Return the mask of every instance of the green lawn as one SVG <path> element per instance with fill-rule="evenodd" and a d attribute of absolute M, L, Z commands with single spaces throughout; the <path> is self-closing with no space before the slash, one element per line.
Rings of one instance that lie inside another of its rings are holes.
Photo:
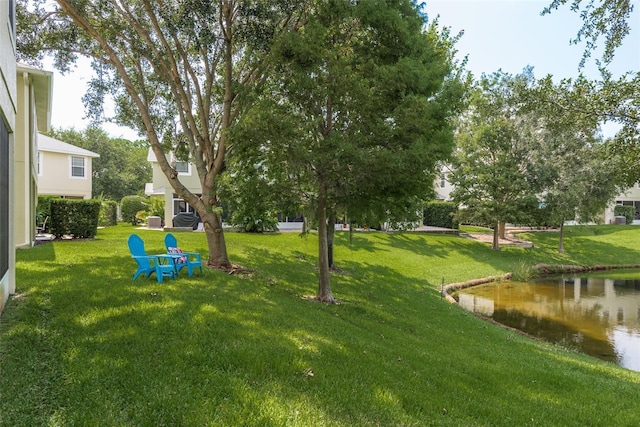
<path fill-rule="evenodd" d="M 640 226 L 571 227 L 566 230 L 565 255 L 556 254 L 557 233 L 531 233 L 525 237 L 535 242 L 534 249 L 506 248 L 496 253 L 484 244 L 453 235 L 357 233 L 350 247 L 347 234 L 337 234 L 335 257 L 344 274 L 332 274 L 332 288 L 341 305 L 323 305 L 303 298 L 316 293 L 316 236 L 300 237 L 295 233 L 260 235 L 229 233 L 225 236 L 232 261 L 254 271 L 236 276 L 206 269 L 203 277 L 186 275 L 159 285 L 154 278 L 131 280 L 135 267 L 125 241 L 132 231 L 144 238 L 148 252 L 162 252 L 164 233 L 122 225 L 99 231 L 95 240 L 56 242 L 17 252 L 17 294 L 9 302 L 0 321 L 0 426 L 363 426 L 455 425 L 466 426 L 611 426 L 640 426 L 640 374 L 527 338 L 483 321 L 444 300 L 438 292 L 442 284 L 502 273 L 538 263 L 633 264 L 640 262 Z M 206 241 L 203 233 L 177 233 L 180 247 L 206 254 Z"/>

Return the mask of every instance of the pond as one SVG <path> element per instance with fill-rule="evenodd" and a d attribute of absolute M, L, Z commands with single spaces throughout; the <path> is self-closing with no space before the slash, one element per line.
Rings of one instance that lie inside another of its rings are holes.
<path fill-rule="evenodd" d="M 604 272 L 550 278 L 529 282 L 501 281 L 460 290 L 454 296 L 463 308 L 490 318 L 500 323 L 520 330 L 528 334 L 596 357 L 635 371 L 640 371 L 640 271 L 609 271 Z"/>

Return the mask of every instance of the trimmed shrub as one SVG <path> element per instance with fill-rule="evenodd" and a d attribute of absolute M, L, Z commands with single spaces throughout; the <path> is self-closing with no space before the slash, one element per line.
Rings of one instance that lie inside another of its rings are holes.
<path fill-rule="evenodd" d="M 626 224 L 632 224 L 635 218 L 636 214 L 636 210 L 634 206 L 626 205 L 616 205 L 614 208 L 614 216 L 624 216 L 626 219 Z"/>
<path fill-rule="evenodd" d="M 97 233 L 100 212 L 101 202 L 97 200 L 81 200 L 57 199 L 50 202 L 50 232 L 57 237 L 65 235 L 73 235 L 74 238 L 93 238 Z"/>
<path fill-rule="evenodd" d="M 139 211 L 145 211 L 147 208 L 147 199 L 142 196 L 133 195 L 135 196 L 126 196 L 122 198 L 121 203 L 121 210 L 122 220 L 130 223 L 133 225 L 137 225 L 139 222 L 137 215 Z"/>
<path fill-rule="evenodd" d="M 424 208 L 423 225 L 455 229 L 459 229 L 459 225 L 455 217 L 455 216 L 458 211 L 458 207 L 456 203 L 450 202 L 435 201 L 426 203 Z"/>

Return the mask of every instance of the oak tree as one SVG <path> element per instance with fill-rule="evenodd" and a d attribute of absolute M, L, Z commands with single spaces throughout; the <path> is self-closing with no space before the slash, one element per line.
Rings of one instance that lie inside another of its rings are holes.
<path fill-rule="evenodd" d="M 270 38 L 279 31 L 286 31 L 294 22 L 292 16 L 297 2 L 290 1 L 188 0 L 176 1 L 154 0 L 114 0 L 84 1 L 58 0 L 54 3 L 37 0 L 24 0 L 18 4 L 19 35 L 18 50 L 22 57 L 41 59 L 46 52 L 54 55 L 56 66 L 61 70 L 68 70 L 79 56 L 91 58 L 95 73 L 85 100 L 93 117 L 102 119 L 105 114 L 103 107 L 105 98 L 113 100 L 115 110 L 111 119 L 117 123 L 137 129 L 148 141 L 160 168 L 167 177 L 174 191 L 195 209 L 203 221 L 209 249 L 208 264 L 218 268 L 230 268 L 222 226 L 220 202 L 216 185 L 225 168 L 225 157 L 232 148 L 228 140 L 228 133 L 240 115 L 244 105 L 242 101 L 254 83 L 262 78 L 260 60 L 268 49 Z M 175 156 L 193 164 L 201 183 L 200 191 L 193 191 L 183 184 L 173 163 Z"/>

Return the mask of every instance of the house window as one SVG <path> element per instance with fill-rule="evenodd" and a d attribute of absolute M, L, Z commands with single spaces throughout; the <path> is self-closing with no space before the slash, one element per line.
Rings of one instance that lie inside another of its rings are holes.
<path fill-rule="evenodd" d="M 188 203 L 183 199 L 182 199 L 175 193 L 173 193 L 173 216 L 182 213 L 190 213 L 195 214 L 195 209 Z"/>
<path fill-rule="evenodd" d="M 84 157 L 80 157 L 72 156 L 71 159 L 71 175 L 72 177 L 83 178 L 85 177 L 85 161 Z"/>
<path fill-rule="evenodd" d="M 190 166 L 189 162 L 181 161 L 177 161 L 176 164 L 175 169 L 179 174 L 186 175 L 190 175 Z"/>
<path fill-rule="evenodd" d="M 0 278 L 3 278 L 9 267 L 9 185 L 9 133 L 5 123 L 0 116 Z"/>
<path fill-rule="evenodd" d="M 38 176 L 42 176 L 43 166 L 43 154 L 42 152 L 38 152 L 37 163 L 37 174 Z"/>
<path fill-rule="evenodd" d="M 441 173 L 440 176 L 440 188 L 445 188 L 446 184 L 446 177 L 445 173 Z"/>

